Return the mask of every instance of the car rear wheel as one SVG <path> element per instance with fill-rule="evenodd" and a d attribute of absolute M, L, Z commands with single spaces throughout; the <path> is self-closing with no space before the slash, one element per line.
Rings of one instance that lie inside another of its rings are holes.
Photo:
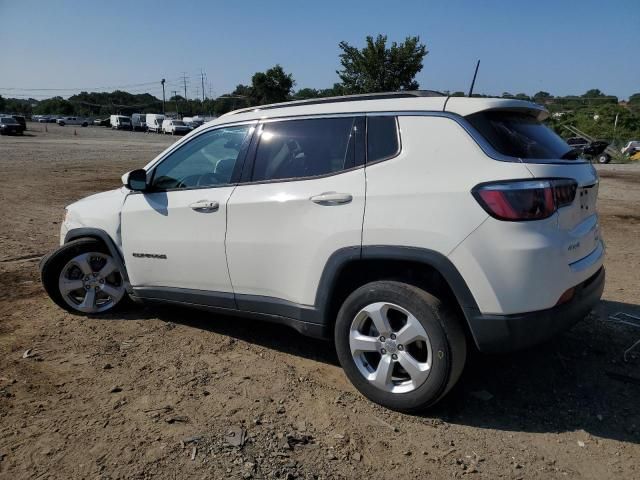
<path fill-rule="evenodd" d="M 416 412 L 433 405 L 445 395 L 456 382 L 462 372 L 466 358 L 466 346 L 465 335 L 455 314 L 439 299 L 415 286 L 393 281 L 376 281 L 360 287 L 349 296 L 339 311 L 335 328 L 335 343 L 338 356 L 347 376 L 358 390 L 369 399 L 390 409 L 406 412 Z"/>
<path fill-rule="evenodd" d="M 608 154 L 602 154 L 598 156 L 598 163 L 602 164 L 606 164 L 610 162 L 611 158 Z"/>
<path fill-rule="evenodd" d="M 67 243 L 47 258 L 42 267 L 42 282 L 51 299 L 61 307 L 71 312 L 86 314 L 98 314 L 113 310 L 117 306 L 127 297 L 123 277 L 116 263 L 106 247 L 96 239 L 80 239 Z"/>

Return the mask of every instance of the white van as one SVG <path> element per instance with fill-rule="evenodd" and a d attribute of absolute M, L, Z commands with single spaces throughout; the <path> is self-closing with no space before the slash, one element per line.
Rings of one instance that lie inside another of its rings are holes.
<path fill-rule="evenodd" d="M 132 130 L 131 118 L 127 116 L 119 115 L 111 115 L 110 118 L 111 128 L 118 130 Z"/>
<path fill-rule="evenodd" d="M 133 130 L 138 131 L 146 131 L 147 127 L 146 126 L 146 114 L 134 113 L 131 117 L 131 121 Z"/>
<path fill-rule="evenodd" d="M 184 123 L 184 122 L 180 120 L 170 119 L 164 119 L 162 126 L 162 132 L 166 134 L 177 135 L 183 135 L 189 133 L 192 129 Z"/>
<path fill-rule="evenodd" d="M 147 131 L 159 133 L 163 132 L 162 131 L 162 124 L 165 116 L 161 114 L 146 114 L 146 121 Z"/>

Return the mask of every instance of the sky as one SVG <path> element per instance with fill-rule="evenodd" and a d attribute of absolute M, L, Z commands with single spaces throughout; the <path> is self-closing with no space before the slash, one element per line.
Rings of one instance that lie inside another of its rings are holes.
<path fill-rule="evenodd" d="M 330 88 L 338 79 L 340 40 L 362 47 L 367 35 L 387 34 L 389 41 L 401 42 L 408 36 L 418 35 L 429 51 L 417 79 L 421 88 L 449 91 L 468 90 L 477 58 L 481 61 L 475 92 L 488 94 L 549 92 L 554 95 L 582 94 L 593 87 L 624 99 L 640 90 L 640 0 L 520 0 L 360 1 L 356 0 L 290 1 L 183 1 L 147 0 L 75 1 L 0 0 L 0 96 L 39 99 L 56 95 L 69 96 L 80 91 L 110 91 L 115 87 L 135 93 L 148 92 L 160 98 L 162 94 L 160 79 L 167 79 L 167 99 L 174 89 L 183 94 L 183 76 L 187 76 L 187 97 L 201 96 L 201 72 L 205 73 L 205 95 L 214 97 L 233 90 L 238 83 L 249 84 L 252 74 L 279 64 L 295 78 L 295 88 Z"/>

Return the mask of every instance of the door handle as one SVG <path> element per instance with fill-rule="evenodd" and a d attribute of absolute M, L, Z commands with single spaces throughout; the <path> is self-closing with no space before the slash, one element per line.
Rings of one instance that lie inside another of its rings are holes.
<path fill-rule="evenodd" d="M 200 200 L 189 205 L 191 209 L 195 211 L 202 212 L 213 212 L 218 211 L 219 207 L 219 203 L 217 201 L 205 200 Z"/>
<path fill-rule="evenodd" d="M 330 192 L 326 192 L 312 197 L 311 196 L 310 200 L 315 203 L 320 205 L 327 206 L 332 206 L 345 204 L 350 203 L 353 199 L 352 195 L 344 193 Z"/>

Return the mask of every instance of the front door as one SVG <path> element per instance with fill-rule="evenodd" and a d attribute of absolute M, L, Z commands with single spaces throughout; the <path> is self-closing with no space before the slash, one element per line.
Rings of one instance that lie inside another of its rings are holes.
<path fill-rule="evenodd" d="M 208 304 L 206 300 L 198 301 L 198 295 L 205 299 L 209 292 L 228 294 L 221 296 L 233 304 L 233 295 L 226 261 L 225 244 L 227 217 L 227 202 L 234 188 L 235 178 L 240 172 L 251 130 L 250 124 L 210 130 L 190 139 L 163 159 L 149 170 L 150 190 L 146 193 L 133 193 L 127 196 L 122 212 L 122 243 L 130 281 L 139 296 L 158 297 Z"/>

